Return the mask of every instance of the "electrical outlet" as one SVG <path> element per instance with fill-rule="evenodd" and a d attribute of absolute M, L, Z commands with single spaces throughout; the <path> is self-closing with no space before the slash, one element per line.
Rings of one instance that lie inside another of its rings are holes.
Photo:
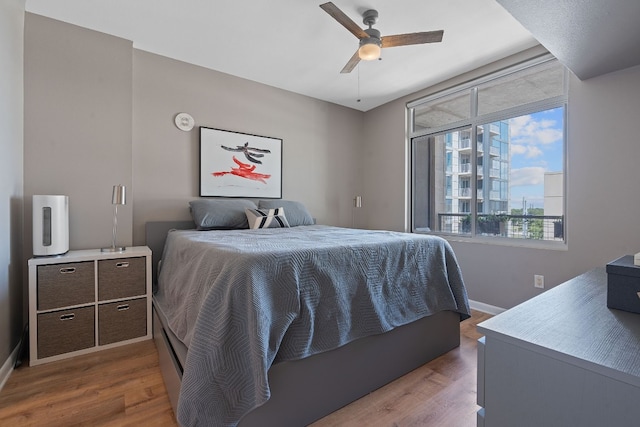
<path fill-rule="evenodd" d="M 542 275 L 534 275 L 534 287 L 537 288 L 543 289 L 544 287 L 544 276 Z"/>

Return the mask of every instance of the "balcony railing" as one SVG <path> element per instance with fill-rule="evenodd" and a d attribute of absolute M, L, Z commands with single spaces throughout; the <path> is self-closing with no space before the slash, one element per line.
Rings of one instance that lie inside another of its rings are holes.
<path fill-rule="evenodd" d="M 463 174 L 467 174 L 471 173 L 471 163 L 462 163 L 458 165 L 459 173 Z"/>
<path fill-rule="evenodd" d="M 471 140 L 469 139 L 463 139 L 459 141 L 459 148 L 460 150 L 469 149 L 471 148 Z"/>
<path fill-rule="evenodd" d="M 476 235 L 495 236 L 524 239 L 555 241 L 564 240 L 564 216 L 558 216 L 487 214 L 479 214 L 476 224 Z M 468 213 L 438 213 L 439 231 L 457 234 L 470 234 L 472 215 Z"/>
<path fill-rule="evenodd" d="M 459 197 L 468 198 L 472 197 L 471 196 L 471 188 L 467 188 L 459 188 Z"/>

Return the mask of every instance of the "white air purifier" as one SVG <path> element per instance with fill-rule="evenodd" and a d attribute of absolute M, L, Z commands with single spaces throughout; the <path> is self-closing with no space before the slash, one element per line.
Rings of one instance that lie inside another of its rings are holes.
<path fill-rule="evenodd" d="M 68 196 L 60 195 L 33 195 L 33 252 L 34 256 L 48 256 L 64 254 L 69 250 L 69 200 Z"/>

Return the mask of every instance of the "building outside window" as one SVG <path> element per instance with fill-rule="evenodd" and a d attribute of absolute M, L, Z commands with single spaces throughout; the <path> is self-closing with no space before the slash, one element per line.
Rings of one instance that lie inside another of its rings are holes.
<path fill-rule="evenodd" d="M 565 118 L 567 102 L 566 71 L 554 58 L 544 58 L 409 104 L 412 165 L 412 231 L 417 232 L 432 232 L 466 236 L 564 242 L 566 225 L 564 196 L 565 146 Z"/>

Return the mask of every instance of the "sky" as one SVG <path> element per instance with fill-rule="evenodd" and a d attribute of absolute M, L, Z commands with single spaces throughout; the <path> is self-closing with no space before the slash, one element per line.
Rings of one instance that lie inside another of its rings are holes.
<path fill-rule="evenodd" d="M 523 196 L 526 201 L 528 207 L 544 208 L 544 173 L 562 171 L 564 162 L 563 133 L 564 109 L 560 107 L 532 114 L 520 116 L 509 120 L 510 140 L 511 144 L 510 201 L 509 211 L 513 208 L 521 209 L 523 205 Z"/>

